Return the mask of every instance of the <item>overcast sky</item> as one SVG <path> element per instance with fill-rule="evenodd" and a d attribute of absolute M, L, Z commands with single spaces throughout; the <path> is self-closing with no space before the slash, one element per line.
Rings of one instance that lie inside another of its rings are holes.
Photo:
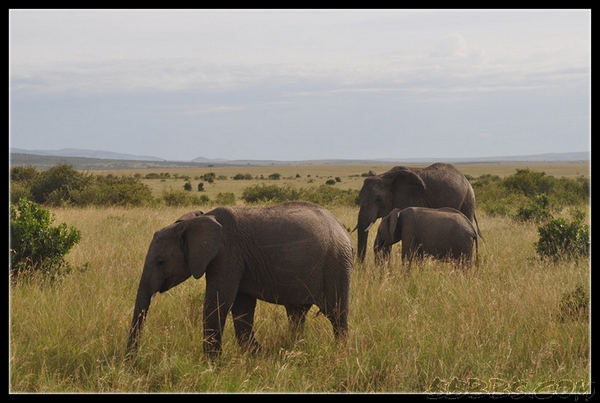
<path fill-rule="evenodd" d="M 32 150 L 91 149 L 178 160 L 199 158 L 300 160 L 317 159 L 426 158 L 466 158 L 583 151 L 590 150 L 591 122 L 591 10 L 168 10 L 9 10 L 10 146 Z"/>

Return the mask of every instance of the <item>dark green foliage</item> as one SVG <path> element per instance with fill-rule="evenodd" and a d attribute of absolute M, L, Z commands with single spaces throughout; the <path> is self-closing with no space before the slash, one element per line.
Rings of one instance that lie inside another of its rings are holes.
<path fill-rule="evenodd" d="M 46 171 L 37 172 L 34 168 L 15 167 L 11 169 L 11 191 L 10 200 L 14 203 L 22 197 L 40 204 L 52 206 L 70 205 L 75 206 L 97 205 L 104 206 L 111 205 L 138 206 L 154 202 L 150 188 L 141 183 L 141 175 L 130 177 L 110 174 L 106 176 L 96 175 L 87 175 L 74 170 L 72 166 L 65 164 L 59 164 Z"/>
<path fill-rule="evenodd" d="M 325 206 L 330 205 L 336 205 L 357 206 L 358 190 L 344 190 L 326 185 L 322 185 L 317 188 L 314 187 L 295 189 L 289 186 L 281 187 L 274 185 L 268 185 L 260 184 L 244 189 L 241 199 L 249 203 L 262 203 L 266 202 L 277 203 L 296 200 L 300 200 L 307 201 Z"/>
<path fill-rule="evenodd" d="M 533 197 L 540 194 L 550 194 L 553 190 L 555 183 L 555 179 L 552 177 L 546 176 L 544 172 L 537 172 L 526 169 L 517 169 L 515 174 L 507 177 L 504 179 L 503 184 L 509 191 L 514 192 L 521 193 L 528 197 Z"/>
<path fill-rule="evenodd" d="M 559 317 L 561 321 L 574 320 L 587 320 L 589 317 L 589 307 L 590 297 L 587 290 L 582 285 L 578 285 L 573 291 L 564 293 L 562 296 L 559 306 L 559 310 L 560 312 Z"/>
<path fill-rule="evenodd" d="M 217 205 L 234 205 L 236 200 L 235 195 L 235 194 L 231 192 L 228 192 L 224 193 L 218 193 L 218 194 L 215 201 Z"/>
<path fill-rule="evenodd" d="M 479 177 L 470 179 L 477 198 L 477 206 L 490 215 L 511 215 L 520 220 L 527 219 L 547 219 L 537 215 L 537 213 L 544 215 L 544 211 L 560 211 L 563 206 L 579 206 L 589 203 L 590 191 L 590 183 L 589 178 L 582 177 L 572 178 L 555 178 L 551 176 L 546 176 L 544 172 L 534 172 L 527 169 L 518 169 L 516 173 L 503 179 L 498 176 L 486 174 Z M 543 201 L 539 198 L 548 198 Z M 542 207 L 545 202 L 546 207 Z"/>
<path fill-rule="evenodd" d="M 209 202 L 210 200 L 208 196 L 204 194 L 197 196 L 186 191 L 181 190 L 165 189 L 162 193 L 162 198 L 167 206 L 190 206 L 194 205 L 205 204 Z"/>
<path fill-rule="evenodd" d="M 154 173 L 150 173 L 145 176 L 146 179 L 166 179 L 170 178 L 170 174 L 168 172 L 166 173 L 162 173 L 158 174 Z"/>
<path fill-rule="evenodd" d="M 190 182 L 186 182 L 183 187 L 184 187 L 185 192 L 186 191 L 190 191 L 192 190 L 192 186 Z"/>
<path fill-rule="evenodd" d="M 201 178 L 205 181 L 209 183 L 213 183 L 216 178 L 216 174 L 214 172 L 210 172 L 208 173 L 203 175 Z"/>
<path fill-rule="evenodd" d="M 326 185 L 335 185 L 336 181 L 333 179 L 329 179 L 326 181 Z"/>
<path fill-rule="evenodd" d="M 546 258 L 554 260 L 569 259 L 585 256 L 589 256 L 590 250 L 590 226 L 582 223 L 583 213 L 576 211 L 575 218 L 569 223 L 563 218 L 558 218 L 551 220 L 544 225 L 538 228 L 539 240 L 535 244 L 536 251 L 542 258 Z"/>
<path fill-rule="evenodd" d="M 70 192 L 71 204 L 78 206 L 86 206 L 90 205 L 103 206 L 140 206 L 149 204 L 154 201 L 150 188 L 142 183 L 141 184 L 140 178 L 124 176 L 110 176 L 94 176 L 90 181 L 87 186 L 80 190 L 74 190 Z"/>
<path fill-rule="evenodd" d="M 248 173 L 246 174 L 238 173 L 232 178 L 235 180 L 249 180 L 253 179 L 252 175 Z"/>
<path fill-rule="evenodd" d="M 305 200 L 324 206 L 330 205 L 343 206 L 349 206 L 353 207 L 358 205 L 358 190 L 352 190 L 350 189 L 346 190 L 326 185 L 321 185 L 317 188 L 313 187 L 306 189 L 302 189 L 301 196 L 301 200 Z"/>
<path fill-rule="evenodd" d="M 36 177 L 31 186 L 32 197 L 34 202 L 54 206 L 58 206 L 66 204 L 73 204 L 72 192 L 81 190 L 86 186 L 91 183 L 92 179 L 91 175 L 86 175 L 75 170 L 71 165 L 65 164 L 58 164 L 48 170 L 40 172 Z"/>
<path fill-rule="evenodd" d="M 543 222 L 549 220 L 552 216 L 550 209 L 550 205 L 549 198 L 546 194 L 536 195 L 533 199 L 531 199 L 527 205 L 519 207 L 515 218 L 520 221 L 533 221 L 537 223 Z"/>
<path fill-rule="evenodd" d="M 203 182 L 202 182 L 198 183 L 198 184 L 197 188 L 199 192 L 204 191 L 204 186 Z"/>
<path fill-rule="evenodd" d="M 275 180 L 279 180 L 281 177 L 282 176 L 278 173 L 273 173 L 268 176 L 268 179 Z"/>
<path fill-rule="evenodd" d="M 63 258 L 77 242 L 81 241 L 81 232 L 72 227 L 68 228 L 65 222 L 55 227 L 51 225 L 55 219 L 54 215 L 38 206 L 38 204 L 21 198 L 15 206 L 10 203 L 10 264 L 9 271 L 12 278 L 25 274 L 31 274 L 35 272 L 40 272 L 54 276 L 70 268 Z"/>
<path fill-rule="evenodd" d="M 299 194 L 297 190 L 290 187 L 291 186 L 282 187 L 275 185 L 269 185 L 262 184 L 249 187 L 244 189 L 241 198 L 248 203 L 263 203 L 265 202 L 278 203 L 295 200 L 299 200 Z"/>

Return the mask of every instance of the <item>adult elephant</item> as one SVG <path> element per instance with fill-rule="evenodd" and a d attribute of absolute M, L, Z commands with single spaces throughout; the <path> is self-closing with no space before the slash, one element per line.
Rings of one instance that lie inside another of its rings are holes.
<path fill-rule="evenodd" d="M 204 337 L 204 352 L 210 359 L 222 351 L 221 339 L 227 315 L 231 310 L 237 341 L 241 347 L 254 351 L 260 347 L 255 338 L 253 328 L 255 306 L 258 299 L 285 306 L 291 327 L 298 331 L 302 330 L 307 313 L 313 304 L 331 321 L 336 340 L 347 336 L 350 284 L 353 254 L 352 243 L 347 231 L 329 211 L 315 204 L 303 202 L 290 202 L 270 207 L 219 207 L 204 214 L 200 211 L 188 213 L 155 233 L 147 253 L 138 289 L 127 348 L 128 356 L 137 351 L 142 329 L 153 295 L 157 292 L 164 292 L 193 276 L 196 280 L 206 274 L 206 288 L 203 311 Z"/>
<path fill-rule="evenodd" d="M 422 207 L 409 207 L 404 209 L 395 209 L 381 219 L 374 245 L 374 252 L 377 259 L 387 259 L 389 255 L 389 247 L 398 242 L 402 241 L 402 261 L 409 269 L 413 258 L 422 258 L 426 254 L 440 260 L 452 260 L 470 267 L 472 262 L 473 252 L 473 244 L 475 244 L 476 263 L 478 259 L 478 235 L 471 221 L 461 212 L 453 208 L 446 207 L 437 209 Z"/>
<path fill-rule="evenodd" d="M 359 193 L 360 206 L 357 225 L 358 237 L 357 257 L 360 262 L 364 261 L 368 237 L 368 230 L 377 219 L 390 213 L 393 208 L 403 209 L 411 206 L 437 208 L 444 207 L 450 207 L 458 209 L 470 220 L 474 220 L 479 236 L 481 235 L 475 214 L 475 195 L 471 184 L 461 172 L 451 164 L 441 163 L 436 163 L 424 168 L 413 168 L 401 166 L 397 166 L 382 174 L 378 175 L 370 171 Z"/>

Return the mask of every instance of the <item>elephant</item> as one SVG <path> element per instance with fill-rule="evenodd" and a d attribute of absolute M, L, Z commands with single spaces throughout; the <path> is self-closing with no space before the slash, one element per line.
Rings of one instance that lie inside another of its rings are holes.
<path fill-rule="evenodd" d="M 402 241 L 402 263 L 408 263 L 408 268 L 415 257 L 422 258 L 425 253 L 439 259 L 449 259 L 470 266 L 473 252 L 473 243 L 475 243 L 476 259 L 478 264 L 478 235 L 472 222 L 463 213 L 456 209 L 447 207 L 435 209 L 423 207 L 410 207 L 403 209 L 394 209 L 382 219 L 377 232 L 374 248 L 376 259 L 387 259 L 389 255 L 389 248 L 395 243 Z"/>
<path fill-rule="evenodd" d="M 410 206 L 435 208 L 450 207 L 458 209 L 470 220 L 474 220 L 478 234 L 483 240 L 477 221 L 475 213 L 475 196 L 472 186 L 465 176 L 454 165 L 443 163 L 436 163 L 424 168 L 413 168 L 401 166 L 397 166 L 382 174 L 377 175 L 372 170 L 365 179 L 359 194 L 359 201 L 360 205 L 357 224 L 353 231 L 358 229 L 357 256 L 359 262 L 364 261 L 368 236 L 368 230 L 377 219 L 390 213 L 394 208 L 403 209 Z"/>
<path fill-rule="evenodd" d="M 333 325 L 335 341 L 339 342 L 347 338 L 351 273 L 353 261 L 353 245 L 348 231 L 327 209 L 312 203 L 295 201 L 268 207 L 222 206 L 207 212 L 197 211 L 185 214 L 173 223 L 155 232 L 146 256 L 138 288 L 127 346 L 127 356 L 131 358 L 138 350 L 143 326 L 153 295 L 158 292 L 163 293 L 191 277 L 198 279 L 205 275 L 206 286 L 203 309 L 204 353 L 210 360 L 222 353 L 222 334 L 227 315 L 231 311 L 237 341 L 243 350 L 257 352 L 261 347 L 255 338 L 253 323 L 257 299 L 285 306 L 291 330 L 302 332 L 309 309 L 315 304 Z"/>

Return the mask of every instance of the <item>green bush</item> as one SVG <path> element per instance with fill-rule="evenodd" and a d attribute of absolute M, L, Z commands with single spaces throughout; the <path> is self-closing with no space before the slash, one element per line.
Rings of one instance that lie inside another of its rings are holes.
<path fill-rule="evenodd" d="M 269 185 L 262 184 L 253 186 L 244 189 L 241 198 L 248 203 L 278 203 L 300 199 L 298 191 L 290 187 L 291 186 L 282 187 L 275 185 Z"/>
<path fill-rule="evenodd" d="M 214 172 L 210 172 L 201 176 L 201 178 L 205 181 L 209 183 L 213 183 L 216 178 L 216 174 Z"/>
<path fill-rule="evenodd" d="M 350 190 L 352 189 L 345 190 L 326 185 L 322 185 L 316 188 L 301 189 L 300 196 L 301 200 L 309 201 L 324 206 L 332 205 L 341 206 L 354 206 L 358 205 L 358 190 Z"/>
<path fill-rule="evenodd" d="M 185 191 L 190 191 L 192 190 L 192 186 L 190 182 L 186 182 L 183 187 Z"/>
<path fill-rule="evenodd" d="M 516 214 L 515 218 L 520 221 L 533 221 L 537 223 L 543 222 L 549 220 L 552 216 L 550 209 L 550 203 L 549 198 L 546 194 L 541 194 L 530 200 L 528 204 L 524 206 L 519 207 Z"/>
<path fill-rule="evenodd" d="M 85 187 L 90 184 L 93 179 L 91 175 L 86 175 L 77 171 L 70 164 L 58 164 L 48 170 L 40 172 L 36 177 L 32 184 L 32 193 L 33 201 L 39 204 L 58 206 L 65 204 L 72 204 L 73 201 L 71 192 L 81 190 Z"/>
<path fill-rule="evenodd" d="M 248 173 L 246 174 L 239 173 L 234 176 L 233 177 L 234 180 L 249 180 L 253 179 L 252 175 Z"/>
<path fill-rule="evenodd" d="M 234 205 L 236 201 L 235 194 L 231 192 L 227 192 L 225 193 L 218 193 L 215 200 L 216 204 L 221 205 Z"/>
<path fill-rule="evenodd" d="M 583 213 L 576 211 L 574 219 L 569 223 L 563 218 L 558 218 L 551 220 L 543 226 L 538 227 L 539 239 L 535 244 L 536 252 L 543 258 L 548 258 L 553 260 L 568 259 L 584 256 L 589 256 L 590 248 L 590 226 L 582 223 L 582 217 Z"/>
<path fill-rule="evenodd" d="M 62 223 L 55 227 L 51 226 L 56 217 L 48 211 L 41 208 L 35 203 L 21 198 L 16 206 L 10 205 L 10 261 L 9 274 L 14 279 L 21 275 L 39 272 L 53 276 L 66 271 L 70 271 L 71 267 L 65 262 L 64 257 L 76 243 L 81 240 L 81 232 L 73 227 L 67 228 L 66 223 Z"/>
<path fill-rule="evenodd" d="M 139 206 L 151 204 L 155 202 L 151 189 L 146 185 L 142 183 L 139 177 L 117 176 L 94 176 L 88 185 L 79 190 L 72 190 L 70 193 L 71 204 L 78 206 L 86 206 L 90 205 L 105 206 L 115 205 L 116 206 Z"/>
<path fill-rule="evenodd" d="M 162 190 L 162 199 L 167 206 L 188 206 L 204 204 L 208 203 L 210 200 L 208 196 L 204 194 L 197 196 L 186 191 L 180 190 L 174 190 L 170 188 Z"/>
<path fill-rule="evenodd" d="M 485 174 L 477 178 L 469 178 L 475 192 L 477 200 L 477 206 L 490 215 L 505 215 L 512 216 L 518 219 L 538 219 L 543 217 L 537 217 L 536 213 L 544 213 L 540 208 L 540 197 L 547 197 L 548 210 L 560 211 L 563 206 L 581 206 L 590 202 L 590 179 L 582 176 L 575 178 L 555 178 L 551 176 L 546 176 L 544 172 L 534 172 L 527 169 L 517 169 L 516 173 L 503 179 L 496 175 Z"/>

